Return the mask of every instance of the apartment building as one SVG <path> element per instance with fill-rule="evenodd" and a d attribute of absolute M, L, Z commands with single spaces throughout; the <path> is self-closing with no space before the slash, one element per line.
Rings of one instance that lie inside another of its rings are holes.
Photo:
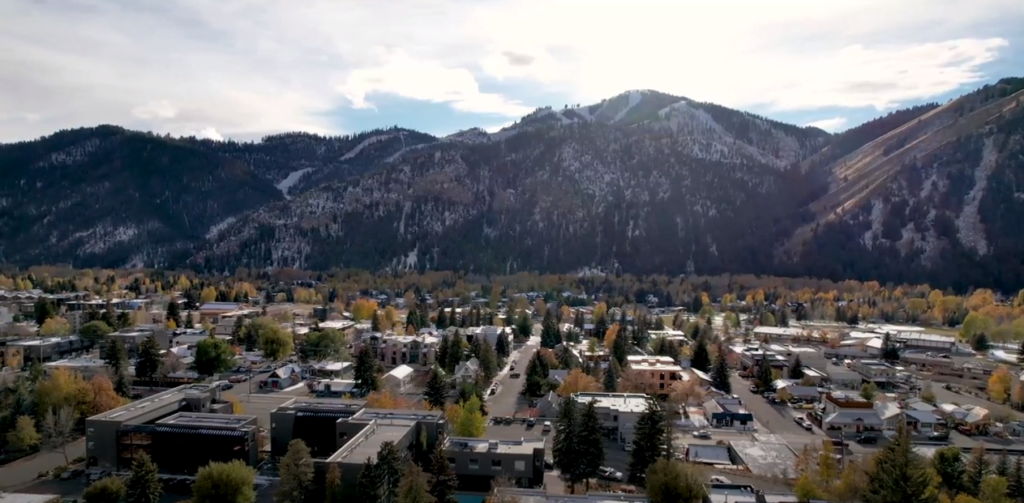
<path fill-rule="evenodd" d="M 89 379 L 96 375 L 108 375 L 109 371 L 105 361 L 96 358 L 86 357 L 81 357 L 48 362 L 43 364 L 43 371 L 48 374 L 58 369 L 62 369 L 79 373 L 85 379 Z"/>
<path fill-rule="evenodd" d="M 32 362 L 49 362 L 59 360 L 69 356 L 87 351 L 92 348 L 93 344 L 90 340 L 81 338 L 77 336 L 63 336 L 65 337 L 33 338 L 7 342 L 8 350 L 16 348 L 20 353 L 25 364 Z"/>
<path fill-rule="evenodd" d="M 629 355 L 627 359 L 627 370 L 641 388 L 643 392 L 652 395 L 668 395 L 671 391 L 671 387 L 677 382 L 681 380 L 682 367 L 675 362 L 671 357 L 663 356 L 639 356 Z"/>
<path fill-rule="evenodd" d="M 147 327 L 137 327 L 125 329 L 106 335 L 107 340 L 115 341 L 124 347 L 129 357 L 133 357 L 137 356 L 139 348 L 144 341 L 151 336 L 154 337 L 161 349 L 166 349 L 170 348 L 171 331 L 161 325 L 152 325 Z"/>
<path fill-rule="evenodd" d="M 585 405 L 593 401 L 597 412 L 607 433 L 613 435 L 621 444 L 628 444 L 632 442 L 636 423 L 640 416 L 647 408 L 650 398 L 647 394 L 631 393 L 617 393 L 584 392 L 573 394 L 572 398 L 580 405 Z"/>
<path fill-rule="evenodd" d="M 385 367 L 396 367 L 402 365 L 429 367 L 435 363 L 436 351 L 440 339 L 434 335 L 423 333 L 415 335 L 402 335 L 391 333 L 370 332 L 361 336 L 359 342 L 360 348 L 365 347 L 371 348 Z"/>
<path fill-rule="evenodd" d="M 520 486 L 534 486 L 543 483 L 545 440 L 541 437 L 531 439 L 503 440 L 476 438 L 453 437 L 445 439 L 444 449 L 449 463 L 460 480 L 460 487 L 464 490 L 487 490 L 496 476 L 510 479 Z"/>
<path fill-rule="evenodd" d="M 219 383 L 184 385 L 86 419 L 86 453 L 88 466 L 116 470 L 127 470 L 136 456 L 142 452 L 149 454 L 162 470 L 181 473 L 194 473 L 198 467 L 216 460 L 242 459 L 255 466 L 257 450 L 256 416 L 232 416 L 232 404 L 221 400 Z M 182 455 L 182 449 L 189 449 L 188 457 Z"/>

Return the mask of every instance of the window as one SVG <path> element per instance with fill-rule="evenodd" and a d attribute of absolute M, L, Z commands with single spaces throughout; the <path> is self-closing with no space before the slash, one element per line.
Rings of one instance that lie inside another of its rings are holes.
<path fill-rule="evenodd" d="M 663 383 L 659 383 L 659 389 L 665 389 L 665 383 L 661 382 Z"/>
<path fill-rule="evenodd" d="M 515 461 L 515 470 L 518 471 L 524 471 L 526 470 L 525 461 L 522 461 L 519 460 Z"/>
<path fill-rule="evenodd" d="M 612 418 L 613 422 L 618 422 L 618 415 L 613 415 Z"/>
<path fill-rule="evenodd" d="M 453 467 L 456 465 L 456 459 L 453 457 L 448 457 L 447 460 L 449 464 Z"/>
<path fill-rule="evenodd" d="M 479 460 L 477 459 L 471 459 L 473 458 L 469 459 L 469 468 L 472 469 L 479 469 Z"/>
<path fill-rule="evenodd" d="M 500 459 L 492 459 L 491 462 L 491 466 L 492 470 L 500 470 L 502 466 L 502 463 Z"/>
<path fill-rule="evenodd" d="M 662 371 L 662 373 L 660 373 L 660 380 L 664 381 L 665 379 L 665 375 Z"/>

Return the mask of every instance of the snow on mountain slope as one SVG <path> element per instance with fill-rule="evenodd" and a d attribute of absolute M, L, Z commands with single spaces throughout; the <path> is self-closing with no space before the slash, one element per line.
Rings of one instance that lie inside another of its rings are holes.
<path fill-rule="evenodd" d="M 285 198 L 289 198 L 289 191 L 293 185 L 295 185 L 301 177 L 313 169 L 314 168 L 304 168 L 292 172 L 287 175 L 286 178 L 276 184 L 276 187 L 281 191 Z"/>

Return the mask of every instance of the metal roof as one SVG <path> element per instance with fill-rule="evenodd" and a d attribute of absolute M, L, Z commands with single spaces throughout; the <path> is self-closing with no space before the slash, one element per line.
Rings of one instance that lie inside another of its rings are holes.
<path fill-rule="evenodd" d="M 160 433 L 193 434 L 216 436 L 224 436 L 241 437 L 246 436 L 246 432 L 241 430 L 200 429 L 194 428 L 159 426 L 158 426 L 153 430 Z"/>

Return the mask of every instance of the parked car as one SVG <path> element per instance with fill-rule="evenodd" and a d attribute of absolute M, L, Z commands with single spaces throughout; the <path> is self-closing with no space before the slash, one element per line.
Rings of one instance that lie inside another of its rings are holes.
<path fill-rule="evenodd" d="M 633 451 L 633 444 L 631 443 L 627 443 L 624 447 L 625 452 L 630 453 Z"/>
<path fill-rule="evenodd" d="M 552 470 L 554 469 L 553 460 L 552 458 L 545 458 L 544 462 L 544 466 L 545 470 Z"/>
<path fill-rule="evenodd" d="M 615 481 L 622 481 L 624 478 L 622 473 L 609 467 L 603 466 L 598 469 L 599 476 L 605 479 Z"/>
<path fill-rule="evenodd" d="M 927 439 L 933 441 L 949 441 L 949 431 L 936 431 L 931 433 L 927 437 Z"/>
<path fill-rule="evenodd" d="M 757 394 L 759 390 L 758 386 L 754 385 L 750 385 L 752 386 L 749 386 L 749 391 L 752 393 Z"/>
<path fill-rule="evenodd" d="M 517 372 L 513 372 L 509 374 L 509 378 L 514 379 L 519 379 L 521 376 L 521 374 Z"/>
<path fill-rule="evenodd" d="M 716 476 L 718 475 L 710 477 L 710 481 L 713 483 L 726 484 L 731 484 L 731 481 L 727 478 L 723 476 Z"/>
<path fill-rule="evenodd" d="M 220 388 L 222 391 L 226 391 L 231 389 L 235 386 L 231 383 L 229 382 L 221 385 Z"/>
<path fill-rule="evenodd" d="M 536 419 L 534 418 L 529 418 L 528 420 L 527 418 L 526 424 L 528 427 L 532 427 L 536 425 Z"/>
<path fill-rule="evenodd" d="M 878 437 L 874 435 L 869 435 L 864 434 L 856 436 L 855 442 L 859 444 L 877 444 L 878 440 Z"/>
<path fill-rule="evenodd" d="M 552 425 L 550 421 L 545 421 L 543 424 L 542 431 L 544 432 L 548 432 L 552 430 Z"/>
<path fill-rule="evenodd" d="M 691 433 L 694 438 L 706 439 L 710 439 L 712 436 L 710 432 L 706 430 L 701 430 Z"/>

